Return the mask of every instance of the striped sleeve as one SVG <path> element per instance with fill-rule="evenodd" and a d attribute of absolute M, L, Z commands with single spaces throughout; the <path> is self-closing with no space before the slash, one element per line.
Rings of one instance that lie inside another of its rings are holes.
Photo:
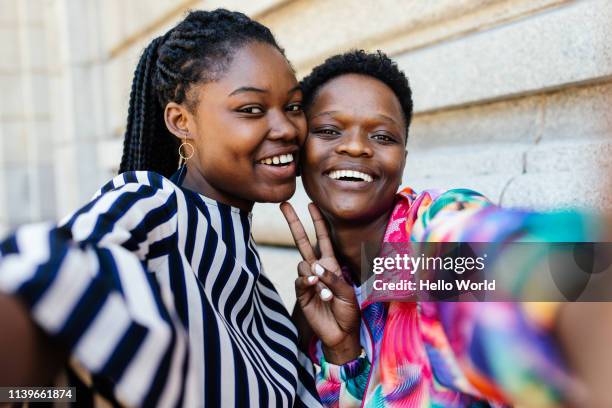
<path fill-rule="evenodd" d="M 41 224 L 23 226 L 0 244 L 0 291 L 18 296 L 27 306 L 35 322 L 70 351 L 71 367 L 94 378 L 101 378 L 105 384 L 111 384 L 110 397 L 127 406 L 182 405 L 186 396 L 186 369 L 189 357 L 187 336 L 175 312 L 171 293 L 165 293 L 145 267 L 146 261 L 162 242 L 172 238 L 176 220 L 176 200 L 173 188 L 168 181 L 153 173 L 131 172 L 116 177 L 89 203 L 58 226 Z"/>
<path fill-rule="evenodd" d="M 315 383 L 315 372 L 314 367 L 311 361 L 302 351 L 298 350 L 298 378 L 295 407 L 322 407 Z"/>
<path fill-rule="evenodd" d="M 554 406 L 564 399 L 564 393 L 569 387 L 572 381 L 563 363 L 553 332 L 558 303 L 462 302 L 441 302 L 435 304 L 436 315 L 443 327 L 458 363 L 469 381 L 484 396 L 490 400 L 530 406 Z M 541 213 L 518 210 L 504 209 L 494 205 L 475 191 L 458 189 L 448 191 L 430 202 L 427 208 L 420 209 L 411 234 L 412 242 L 509 242 L 520 240 L 535 242 L 577 242 L 591 240 L 596 241 L 599 234 L 593 218 L 589 215 L 571 211 L 554 213 Z M 499 253 L 488 253 L 490 262 L 503 261 L 503 246 L 497 246 Z M 518 276 L 530 275 L 527 271 L 516 271 Z"/>

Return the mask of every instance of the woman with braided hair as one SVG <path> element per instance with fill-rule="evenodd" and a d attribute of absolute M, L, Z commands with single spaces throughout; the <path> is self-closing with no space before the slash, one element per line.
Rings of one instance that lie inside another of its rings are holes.
<path fill-rule="evenodd" d="M 84 406 L 103 401 L 128 406 L 319 406 L 310 364 L 298 354 L 296 330 L 271 282 L 264 275 L 251 233 L 251 210 L 254 202 L 282 202 L 294 194 L 298 140 L 306 135 L 306 123 L 301 107 L 301 91 L 292 69 L 269 30 L 241 13 L 219 10 L 190 12 L 182 22 L 147 46 L 138 64 L 133 80 L 120 174 L 104 186 L 92 201 L 57 225 L 26 225 L 0 244 L 0 385 L 48 385 L 63 364 L 68 383 L 77 387 L 77 401 Z"/>

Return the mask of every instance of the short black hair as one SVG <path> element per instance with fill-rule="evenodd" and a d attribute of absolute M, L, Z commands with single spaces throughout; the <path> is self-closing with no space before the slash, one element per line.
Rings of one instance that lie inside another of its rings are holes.
<path fill-rule="evenodd" d="M 363 50 L 353 50 L 348 52 L 330 57 L 321 64 L 315 67 L 301 82 L 304 100 L 303 105 L 307 111 L 316 96 L 319 89 L 326 83 L 333 79 L 342 75 L 354 73 L 369 76 L 379 80 L 388 86 L 396 96 L 401 106 L 406 124 L 406 138 L 411 120 L 413 111 L 412 92 L 406 75 L 399 68 L 396 63 L 380 50 L 375 53 L 368 53 Z"/>
<path fill-rule="evenodd" d="M 145 49 L 136 68 L 132 84 L 122 158 L 119 171 L 147 170 L 156 172 L 164 176 L 170 176 L 176 171 L 179 159 L 178 151 L 179 141 L 166 127 L 163 116 L 165 107 L 168 102 L 185 103 L 191 110 L 198 104 L 190 96 L 189 92 L 192 85 L 215 81 L 229 66 L 237 50 L 249 43 L 256 42 L 268 44 L 277 49 L 284 55 L 283 49 L 279 46 L 270 30 L 242 13 L 229 11 L 223 8 L 211 11 L 190 11 L 185 18 L 163 36 L 154 39 Z"/>

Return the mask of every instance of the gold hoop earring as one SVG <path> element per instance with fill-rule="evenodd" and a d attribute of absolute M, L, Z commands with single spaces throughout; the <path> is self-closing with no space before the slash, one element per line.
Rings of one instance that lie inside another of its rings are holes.
<path fill-rule="evenodd" d="M 178 149 L 179 159 L 179 168 L 183 165 L 193 156 L 195 151 L 194 147 L 190 143 L 185 140 L 187 139 L 183 139 L 183 141 L 181 144 Z"/>

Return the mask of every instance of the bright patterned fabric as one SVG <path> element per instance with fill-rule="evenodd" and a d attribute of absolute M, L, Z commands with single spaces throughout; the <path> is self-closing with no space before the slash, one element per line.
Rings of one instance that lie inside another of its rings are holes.
<path fill-rule="evenodd" d="M 367 357 L 341 366 L 334 366 L 324 360 L 319 343 L 313 343 L 312 358 L 321 362 L 323 368 L 318 376 L 317 387 L 324 405 L 334 407 L 497 407 L 513 404 L 539 407 L 554 406 L 563 399 L 563 391 L 567 391 L 572 380 L 566 373 L 559 357 L 551 332 L 556 306 L 550 303 L 422 302 L 375 302 L 361 297 L 361 287 L 354 287 L 362 310 L 361 340 Z M 396 204 L 385 233 L 384 242 L 506 242 L 514 240 L 572 242 L 596 237 L 594 224 L 588 216 L 573 212 L 542 214 L 524 211 L 501 209 L 476 192 L 462 188 L 445 192 L 427 191 L 417 194 L 408 187 L 398 194 Z"/>

